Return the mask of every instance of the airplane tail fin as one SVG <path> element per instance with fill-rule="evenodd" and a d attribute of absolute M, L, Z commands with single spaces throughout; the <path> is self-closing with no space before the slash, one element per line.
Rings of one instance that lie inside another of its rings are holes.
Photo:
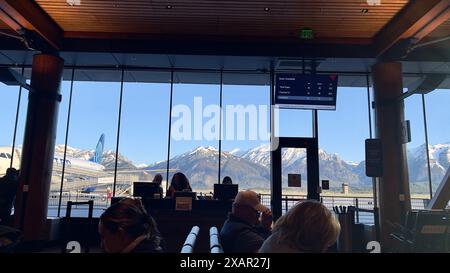
<path fill-rule="evenodd" d="M 105 136 L 103 133 L 100 137 L 98 142 L 96 146 L 95 153 L 91 161 L 101 164 L 102 160 L 104 147 Z"/>

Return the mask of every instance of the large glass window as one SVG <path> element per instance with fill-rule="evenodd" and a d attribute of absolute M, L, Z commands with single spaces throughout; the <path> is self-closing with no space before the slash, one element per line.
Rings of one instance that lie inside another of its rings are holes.
<path fill-rule="evenodd" d="M 223 117 L 222 121 L 221 168 L 221 183 L 224 177 L 229 176 L 232 180 L 234 184 L 238 184 L 240 190 L 245 189 L 251 189 L 264 194 L 270 193 L 270 98 L 270 78 L 268 74 L 257 75 L 225 74 L 222 96 L 222 101 Z M 247 82 L 241 82 L 239 81 L 246 78 Z"/>
<path fill-rule="evenodd" d="M 305 194 L 307 190 L 306 186 L 307 182 L 306 161 L 306 149 L 287 148 L 282 150 L 282 164 L 281 168 L 282 174 L 282 190 L 285 195 L 283 196 L 283 202 L 287 202 L 288 199 L 297 199 L 299 194 Z M 274 107 L 274 112 L 273 133 L 275 137 L 313 137 L 313 110 L 291 109 Z M 294 187 L 288 187 L 288 182 L 287 184 L 289 174 L 301 174 L 302 184 L 302 188 Z M 285 209 L 287 210 L 289 206 L 294 204 L 296 202 L 289 202 L 289 204 L 285 203 L 284 204 Z M 266 196 L 266 198 L 266 205 L 268 202 Z M 285 194 L 293 195 L 289 196 Z"/>
<path fill-rule="evenodd" d="M 13 166 L 20 169 L 21 163 L 22 144 L 23 144 L 27 115 L 29 91 L 22 88 L 20 95 L 20 102 L 18 115 L 17 120 L 17 129 L 16 131 L 14 151 L 15 151 L 13 161 Z M 24 69 L 23 75 L 27 79 L 27 83 L 30 84 L 31 73 L 31 69 Z"/>
<path fill-rule="evenodd" d="M 372 180 L 365 175 L 365 139 L 369 138 L 369 122 L 367 104 L 367 88 L 345 87 L 338 87 L 337 98 L 337 105 L 335 111 L 329 111 L 321 110 L 318 115 L 319 133 L 319 167 L 321 180 L 329 180 L 330 184 L 330 193 L 342 193 L 346 183 L 350 192 L 372 194 Z"/>
<path fill-rule="evenodd" d="M 185 174 L 189 180 L 193 191 L 209 193 L 213 190 L 213 184 L 218 182 L 219 157 L 218 146 L 220 121 L 219 114 L 220 110 L 219 106 L 220 102 L 220 74 L 216 73 L 175 73 L 173 90 L 170 147 L 169 182 L 175 172 L 181 172 Z M 156 168 L 165 168 L 164 163 L 161 166 L 157 165 Z"/>
<path fill-rule="evenodd" d="M 108 70 L 104 71 L 96 70 L 76 70 L 74 79 L 68 139 L 67 154 L 63 185 L 62 207 L 61 214 L 64 215 L 65 206 L 69 200 L 76 201 L 94 200 L 95 214 L 100 214 L 102 208 L 106 208 L 109 204 L 109 197 L 113 186 L 116 155 L 116 145 L 119 103 L 121 83 L 121 71 Z M 72 213 L 79 216 L 87 216 L 87 211 L 83 209 L 73 209 Z"/>
<path fill-rule="evenodd" d="M 6 173 L 6 169 L 10 167 L 12 158 L 12 151 L 13 137 L 15 125 L 16 116 L 17 102 L 19 94 L 19 87 L 15 86 L 8 86 L 0 83 L 0 100 L 2 103 L 2 112 L 0 116 L 0 125 L 1 129 L 0 138 L 0 177 Z M 19 160 L 13 161 L 14 167 L 19 167 Z M 17 152 L 15 156 L 17 159 Z"/>
<path fill-rule="evenodd" d="M 429 145 L 430 163 L 431 171 L 432 189 L 434 193 L 441 182 L 443 177 L 450 166 L 450 126 L 449 122 L 450 118 L 450 112 L 448 107 L 450 100 L 450 89 L 438 89 L 424 96 L 425 97 L 427 120 L 427 124 Z"/>
<path fill-rule="evenodd" d="M 277 137 L 313 137 L 312 124 L 312 111 L 310 110 L 291 109 L 275 108 L 274 115 L 275 124 L 274 125 L 274 135 Z"/>
<path fill-rule="evenodd" d="M 155 176 L 159 173 L 163 176 L 162 189 L 166 188 L 166 167 L 169 127 L 170 95 L 170 73 L 163 72 L 127 71 L 125 74 L 125 80 L 123 90 L 121 122 L 119 151 L 116 188 L 115 192 L 116 196 L 131 194 L 133 182 L 143 181 L 152 181 Z"/>
<path fill-rule="evenodd" d="M 60 92 L 62 96 L 62 100 L 59 105 L 58 121 L 57 126 L 55 146 L 55 151 L 53 165 L 51 182 L 49 200 L 48 207 L 49 205 L 48 216 L 58 216 L 58 211 L 60 191 L 62 180 L 62 173 L 64 160 L 65 140 L 67 125 L 67 118 L 69 107 L 70 96 L 71 82 L 71 70 L 65 70 L 68 80 L 63 80 L 60 88 Z"/>
<path fill-rule="evenodd" d="M 425 138 L 424 121 L 422 99 L 422 95 L 412 95 L 404 100 L 405 114 L 405 120 L 409 120 L 410 124 L 411 138 L 411 142 L 407 143 L 407 157 L 409 181 L 410 185 L 410 190 L 412 194 L 420 194 L 424 197 L 429 197 L 429 179 L 428 172 L 427 149 L 425 142 Z"/>

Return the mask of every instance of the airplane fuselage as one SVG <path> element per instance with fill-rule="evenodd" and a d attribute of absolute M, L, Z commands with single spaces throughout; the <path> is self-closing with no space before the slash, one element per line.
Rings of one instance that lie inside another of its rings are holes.
<path fill-rule="evenodd" d="M 64 158 L 63 156 L 55 155 L 53 161 L 53 169 L 61 169 L 65 161 L 65 170 L 70 173 L 77 172 L 88 172 L 99 173 L 104 171 L 105 167 L 98 163 L 87 160 L 80 159 L 69 157 Z M 0 176 L 3 176 L 6 172 L 6 171 L 10 166 L 12 154 L 12 147 L 0 147 Z M 19 170 L 20 166 L 20 159 L 21 149 L 16 148 L 14 154 L 13 167 Z"/>

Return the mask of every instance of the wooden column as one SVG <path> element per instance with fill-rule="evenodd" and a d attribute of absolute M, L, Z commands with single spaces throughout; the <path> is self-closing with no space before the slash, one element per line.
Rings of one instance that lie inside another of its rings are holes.
<path fill-rule="evenodd" d="M 33 59 L 31 83 L 32 91 L 29 96 L 25 131 L 23 143 L 19 181 L 19 187 L 16 199 L 15 214 L 15 225 L 23 231 L 25 241 L 32 241 L 42 239 L 47 217 L 48 202 L 53 162 L 59 104 L 57 98 L 60 93 L 60 86 L 62 77 L 64 61 L 59 57 L 51 55 L 41 54 L 36 54 Z"/>
<path fill-rule="evenodd" d="M 403 224 L 406 213 L 411 208 L 407 162 L 406 149 L 406 145 L 402 143 L 402 123 L 404 120 L 404 103 L 399 98 L 403 92 L 401 63 L 397 62 L 376 63 L 372 68 L 376 114 L 376 136 L 381 140 L 383 156 L 383 175 L 380 180 L 379 189 L 380 224 L 381 234 L 381 246 L 384 251 L 388 251 L 394 246 L 395 241 L 390 238 L 389 234 L 394 231 L 393 224 Z"/>

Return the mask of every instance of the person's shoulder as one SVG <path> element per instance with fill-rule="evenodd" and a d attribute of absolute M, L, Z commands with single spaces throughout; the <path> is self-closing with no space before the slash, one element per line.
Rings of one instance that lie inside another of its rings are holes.
<path fill-rule="evenodd" d="M 280 238 L 280 234 L 278 233 L 274 233 L 268 237 L 264 242 L 261 247 L 259 251 L 259 253 L 298 253 L 302 252 L 297 249 L 290 246 L 289 243 L 281 241 Z"/>
<path fill-rule="evenodd" d="M 225 221 L 223 227 L 222 225 L 221 233 L 227 234 L 233 234 L 240 233 L 248 229 L 251 229 L 251 226 L 247 224 L 230 214 L 226 220 Z"/>
<path fill-rule="evenodd" d="M 279 237 L 277 233 L 273 233 L 265 240 L 261 247 L 259 251 L 261 253 L 269 253 L 273 252 L 273 247 L 274 249 L 276 242 L 280 239 L 277 237 Z"/>
<path fill-rule="evenodd" d="M 132 252 L 135 253 L 164 253 L 164 247 L 162 243 L 162 239 L 157 236 L 155 236 L 155 237 L 147 239 L 143 241 L 138 245 L 136 247 Z"/>

